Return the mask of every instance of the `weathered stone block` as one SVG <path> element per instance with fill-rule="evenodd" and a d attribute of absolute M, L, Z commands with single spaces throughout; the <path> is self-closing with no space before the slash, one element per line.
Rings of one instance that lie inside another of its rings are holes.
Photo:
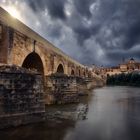
<path fill-rule="evenodd" d="M 45 119 L 44 118 L 43 114 L 45 113 L 44 94 L 43 78 L 42 75 L 36 73 L 32 73 L 29 71 L 25 69 L 18 67 L 14 66 L 10 66 L 4 65 L 5 66 L 0 66 L 0 125 L 1 123 L 0 128 L 19 125 L 24 124 L 41 121 Z M 13 122 L 12 120 L 13 117 Z"/>
<path fill-rule="evenodd" d="M 45 80 L 46 81 L 45 85 L 46 85 L 45 89 L 46 99 L 46 104 L 51 104 L 55 103 L 59 104 L 72 103 L 77 102 L 79 101 L 78 94 L 78 90 L 76 82 L 76 77 L 64 75 L 65 74 L 52 74 L 54 75 L 47 76 Z"/>

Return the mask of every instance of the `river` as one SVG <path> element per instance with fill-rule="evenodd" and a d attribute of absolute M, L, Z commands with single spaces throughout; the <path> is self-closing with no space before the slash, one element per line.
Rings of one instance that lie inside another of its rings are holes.
<path fill-rule="evenodd" d="M 133 87 L 109 86 L 111 87 L 106 87 L 95 89 L 91 92 L 89 96 L 81 98 L 81 103 L 77 104 L 66 105 L 47 107 L 47 114 L 52 114 L 59 117 L 59 119 L 52 118 L 45 122 L 31 125 L 23 126 L 16 128 L 1 130 L 0 133 L 0 139 L 3 140 L 61 140 L 140 140 L 140 88 Z M 60 117 L 62 114 L 67 118 Z"/>

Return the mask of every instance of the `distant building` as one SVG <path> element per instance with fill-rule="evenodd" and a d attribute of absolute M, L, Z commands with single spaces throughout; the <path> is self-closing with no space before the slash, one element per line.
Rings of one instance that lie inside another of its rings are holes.
<path fill-rule="evenodd" d="M 96 73 L 96 74 L 102 76 L 102 77 L 106 76 L 105 77 L 109 75 L 112 75 L 124 73 L 128 73 L 136 71 L 138 71 L 136 72 L 140 71 L 140 62 L 135 61 L 135 59 L 133 58 L 129 59 L 128 61 L 124 62 L 123 63 L 118 65 L 119 66 L 109 67 L 104 68 L 106 67 L 98 67 L 94 65 L 92 68 L 92 71 Z"/>
<path fill-rule="evenodd" d="M 104 70 L 107 76 L 108 75 L 113 75 L 123 73 L 127 73 L 140 70 L 140 62 L 135 61 L 135 60 L 136 59 L 132 58 L 127 61 L 115 67 L 108 68 L 104 68 Z"/>
<path fill-rule="evenodd" d="M 136 70 L 140 70 L 140 63 L 135 61 L 132 57 L 127 63 L 121 64 L 120 63 L 120 68 L 122 72 L 130 72 Z"/>

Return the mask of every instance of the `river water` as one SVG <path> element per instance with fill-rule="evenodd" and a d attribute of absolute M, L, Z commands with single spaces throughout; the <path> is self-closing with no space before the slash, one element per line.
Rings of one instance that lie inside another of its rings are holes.
<path fill-rule="evenodd" d="M 53 114 L 55 117 L 50 119 L 46 122 L 9 129 L 3 130 L 0 131 L 0 140 L 140 140 L 140 88 L 115 86 L 113 87 L 106 87 L 95 89 L 91 91 L 90 96 L 82 97 L 81 102 L 82 103 L 76 104 L 47 107 L 47 114 Z M 59 117 L 56 119 L 54 118 L 57 116 Z M 65 116 L 65 119 L 62 117 Z"/>

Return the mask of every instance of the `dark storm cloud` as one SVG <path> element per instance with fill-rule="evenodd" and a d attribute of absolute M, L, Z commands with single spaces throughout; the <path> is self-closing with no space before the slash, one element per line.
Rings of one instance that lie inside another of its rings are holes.
<path fill-rule="evenodd" d="M 44 10 L 46 7 L 48 10 L 50 15 L 55 18 L 65 19 L 64 7 L 65 1 L 63 0 L 27 0 L 27 1 L 32 9 L 36 12 L 38 12 L 40 10 Z"/>
<path fill-rule="evenodd" d="M 78 42 L 80 45 L 83 45 L 83 42 L 87 39 L 88 39 L 92 36 L 98 33 L 98 32 L 100 28 L 99 24 L 98 26 L 94 26 L 89 28 L 89 27 L 80 26 L 72 30 L 76 33 L 76 34 Z"/>
<path fill-rule="evenodd" d="M 134 46 L 135 45 L 140 43 L 140 18 L 137 22 L 136 20 L 136 23 L 135 23 L 131 26 L 130 27 L 128 31 L 127 33 L 126 31 L 126 39 L 124 43 L 125 48 L 129 48 L 128 49 Z"/>
<path fill-rule="evenodd" d="M 28 25 L 38 32 L 53 43 L 58 47 L 71 56 L 82 63 L 87 64 L 91 64 L 93 63 L 101 65 L 113 65 L 119 63 L 123 57 L 127 58 L 132 57 L 136 58 L 140 61 L 140 9 L 140 0 L 19 0 L 19 1 L 20 11 L 22 15 L 25 15 L 25 20 Z M 5 4 L 1 2 L 4 6 L 10 5 L 10 1 L 14 4 L 13 0 L 8 0 Z M 21 6 L 25 4 L 26 5 L 23 9 Z"/>
<path fill-rule="evenodd" d="M 81 16 L 91 17 L 92 15 L 89 9 L 90 5 L 95 1 L 93 0 L 74 0 L 74 5 L 77 10 Z"/>

